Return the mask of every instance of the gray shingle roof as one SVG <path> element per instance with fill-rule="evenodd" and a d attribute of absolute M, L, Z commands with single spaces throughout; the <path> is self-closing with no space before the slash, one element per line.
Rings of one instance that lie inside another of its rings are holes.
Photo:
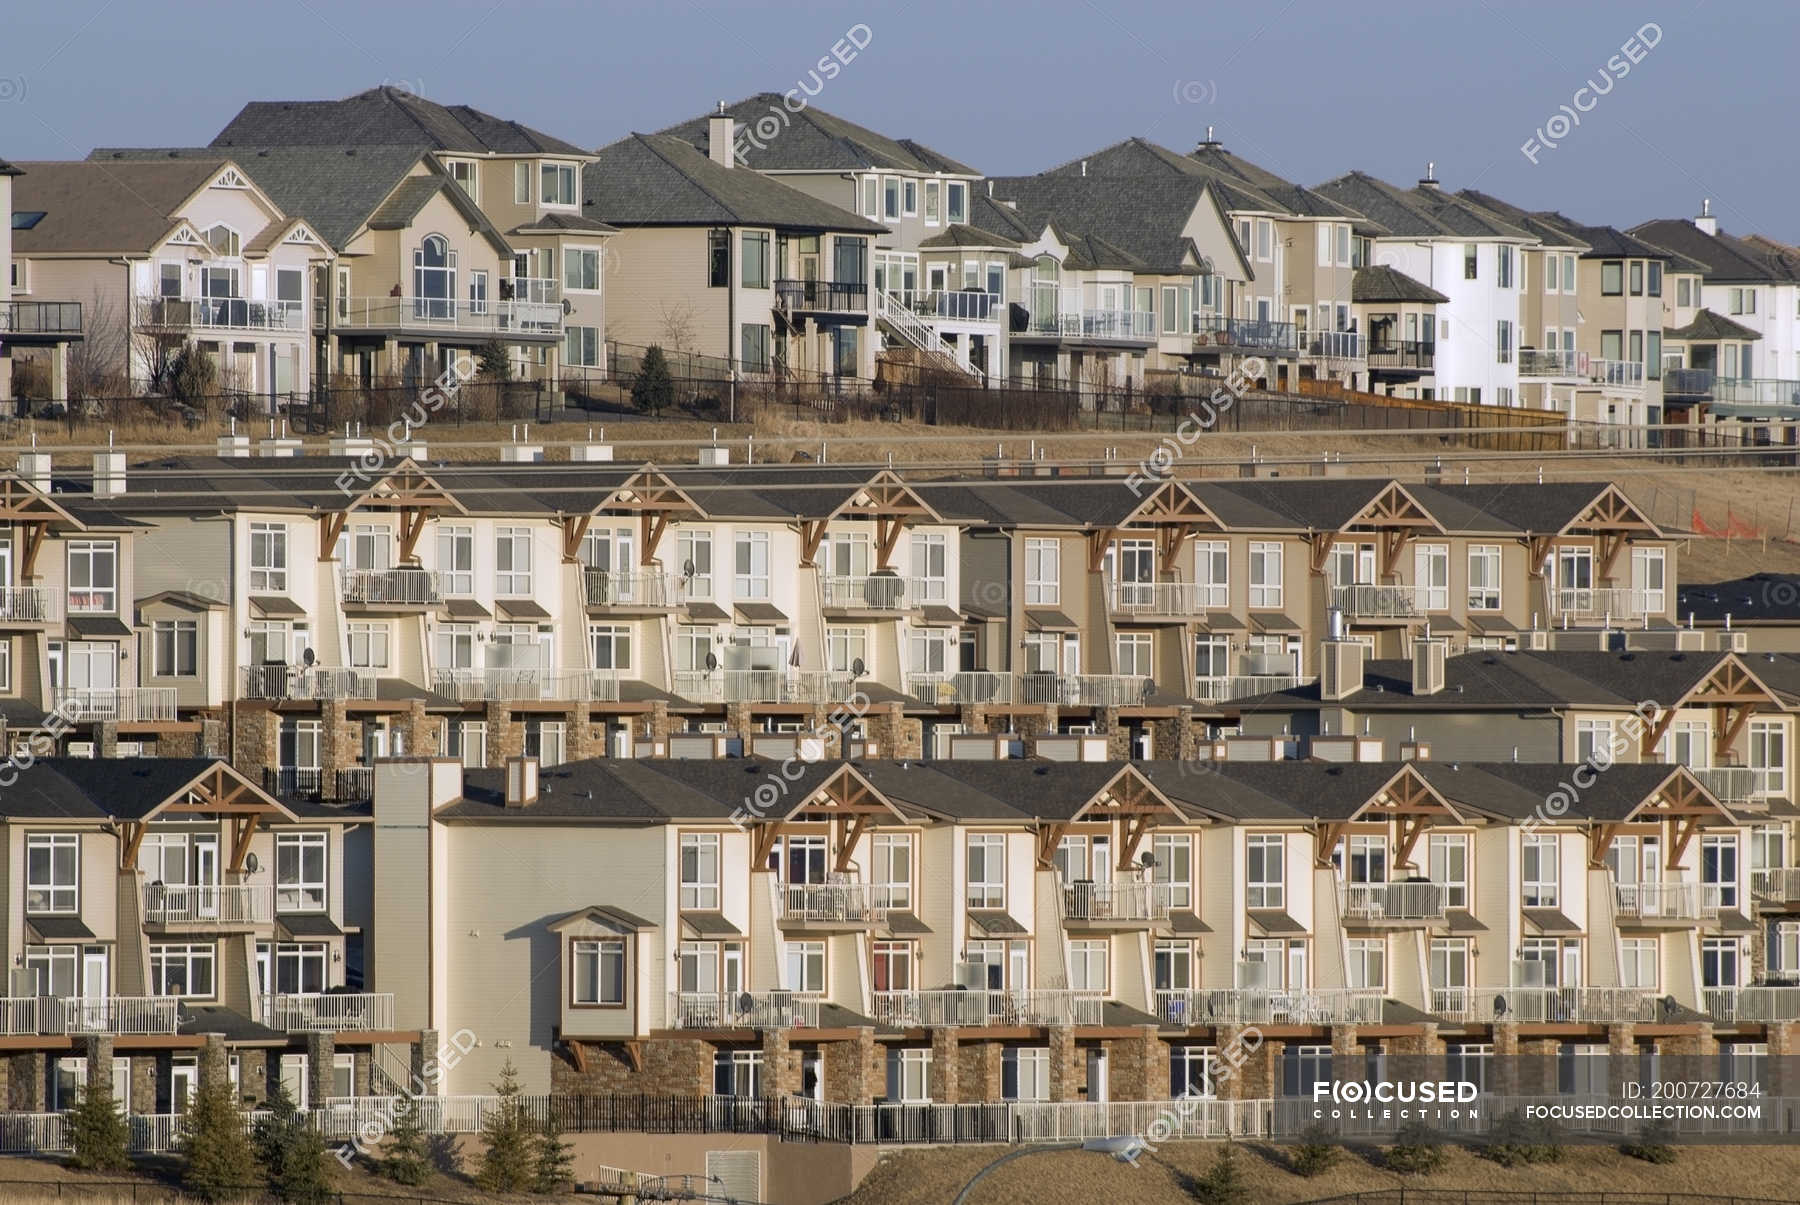
<path fill-rule="evenodd" d="M 1219 143 L 1204 143 L 1187 156 L 1140 137 L 1132 137 L 1048 169 L 1043 175 L 1070 178 L 1152 178 L 1168 176 L 1198 177 L 1212 182 L 1225 210 L 1355 219 L 1364 216 L 1319 193 L 1296 184 L 1228 152 Z"/>
<path fill-rule="evenodd" d="M 1163 177 L 1111 178 L 1052 176 L 997 178 L 993 182 L 997 199 L 1016 203 L 1019 215 L 1029 223 L 1053 223 L 1065 237 L 1095 236 L 1135 257 L 1151 272 L 1172 274 L 1193 269 L 1183 267 L 1183 260 L 1192 253 L 1193 243 L 1185 234 L 1185 226 L 1196 207 L 1206 203 L 1207 181 L 1198 176 L 1171 174 Z"/>
<path fill-rule="evenodd" d="M 1362 303 L 1403 302 L 1448 303 L 1449 297 L 1390 266 L 1371 266 L 1357 269 L 1352 278 L 1352 301 Z"/>
<path fill-rule="evenodd" d="M 740 140 L 744 165 L 759 171 L 849 171 L 882 168 L 915 172 L 978 176 L 980 171 L 910 139 L 895 139 L 810 105 L 797 113 L 790 112 L 780 93 L 764 92 L 725 106 L 739 127 L 751 126 L 773 114 L 783 123 L 774 136 Z M 678 123 L 659 132 L 682 140 L 707 153 L 709 124 L 713 112 Z"/>
<path fill-rule="evenodd" d="M 210 144 L 217 149 L 247 146 L 408 146 L 423 150 L 508 154 L 544 153 L 585 155 L 584 148 L 519 123 L 499 118 L 465 105 L 447 106 L 390 86 L 380 86 L 336 101 L 259 101 L 247 103 Z"/>
<path fill-rule="evenodd" d="M 1405 190 L 1358 170 L 1317 186 L 1316 191 L 1373 219 L 1395 236 L 1535 240 L 1535 236 L 1462 197 L 1437 188 L 1417 187 Z"/>
<path fill-rule="evenodd" d="M 1708 235 L 1687 219 L 1658 219 L 1633 227 L 1630 233 L 1647 242 L 1670 249 L 1702 266 L 1705 280 L 1714 283 L 1786 283 L 1800 280 L 1800 265 L 1791 258 L 1769 254 L 1767 249 L 1726 234 Z"/>
<path fill-rule="evenodd" d="M 1017 248 L 1022 240 L 964 223 L 956 223 L 939 233 L 921 240 L 919 246 L 924 249 L 945 247 Z"/>
<path fill-rule="evenodd" d="M 143 162 L 53 161 L 23 163 L 13 186 L 13 208 L 19 211 L 44 211 L 45 217 L 29 229 L 12 232 L 16 254 L 144 252 L 167 236 L 175 224 L 173 213 L 230 162 L 225 155 L 216 153 L 207 159 Z"/>
<path fill-rule="evenodd" d="M 1686 326 L 1663 330 L 1665 340 L 1702 341 L 1729 340 L 1734 341 L 1748 341 L 1761 339 L 1760 333 L 1710 309 L 1701 309 Z"/>
<path fill-rule="evenodd" d="M 887 228 L 786 185 L 758 171 L 716 163 L 685 140 L 668 136 L 635 134 L 598 150 L 596 160 L 584 168 L 583 193 L 588 215 L 620 229 L 639 226 L 742 225 L 879 234 Z"/>

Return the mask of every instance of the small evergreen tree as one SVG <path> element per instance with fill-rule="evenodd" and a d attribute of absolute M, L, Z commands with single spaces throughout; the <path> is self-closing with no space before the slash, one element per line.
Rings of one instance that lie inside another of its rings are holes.
<path fill-rule="evenodd" d="M 547 1109 L 545 1122 L 537 1133 L 534 1191 L 540 1194 L 562 1193 L 573 1183 L 575 1162 L 572 1145 L 564 1141 L 553 1100 Z"/>
<path fill-rule="evenodd" d="M 1193 1183 L 1191 1196 L 1202 1205 L 1240 1205 L 1249 1200 L 1250 1191 L 1235 1157 L 1235 1144 L 1227 1140 L 1211 1168 Z"/>
<path fill-rule="evenodd" d="M 330 1193 L 322 1141 L 308 1119 L 300 1113 L 283 1085 L 277 1082 L 274 1094 L 267 1103 L 267 1115 L 257 1120 L 253 1143 L 268 1180 L 271 1192 L 281 1201 L 309 1205 L 325 1200 Z"/>
<path fill-rule="evenodd" d="M 644 412 L 654 415 L 671 405 L 674 397 L 674 386 L 666 358 L 660 346 L 652 345 L 646 350 L 632 386 L 631 396 L 634 405 Z"/>
<path fill-rule="evenodd" d="M 212 392 L 217 382 L 217 367 L 212 358 L 192 342 L 183 345 L 169 362 L 166 370 L 169 393 L 178 400 L 191 404 L 202 400 Z"/>
<path fill-rule="evenodd" d="M 1313 1126 L 1304 1131 L 1291 1156 L 1291 1170 L 1302 1177 L 1311 1178 L 1328 1172 L 1337 1162 L 1342 1152 L 1340 1146 L 1333 1141 L 1329 1131 L 1321 1126 Z"/>
<path fill-rule="evenodd" d="M 508 1059 L 493 1090 L 498 1099 L 484 1120 L 483 1131 L 484 1151 L 476 1179 L 480 1187 L 491 1192 L 525 1192 L 535 1180 L 529 1129 L 526 1123 L 519 1098 L 521 1091 L 515 1067 Z"/>
<path fill-rule="evenodd" d="M 385 1177 L 403 1185 L 416 1187 L 424 1183 L 430 1173 L 425 1137 L 418 1123 L 417 1106 L 413 1100 L 402 1098 L 397 1102 L 380 1168 Z"/>
<path fill-rule="evenodd" d="M 223 1068 L 213 1067 L 191 1100 L 181 1126 L 181 1148 L 184 1158 L 182 1181 L 184 1189 L 206 1202 L 218 1202 L 233 1199 L 263 1183 L 248 1133 Z"/>
<path fill-rule="evenodd" d="M 511 362 L 505 345 L 498 340 L 490 340 L 477 348 L 478 372 L 479 376 L 485 379 L 500 382 L 505 382 L 511 379 Z"/>
<path fill-rule="evenodd" d="M 1515 1110 L 1502 1116 L 1494 1126 L 1489 1143 L 1480 1151 L 1483 1156 L 1503 1166 L 1513 1167 L 1525 1164 L 1560 1162 L 1563 1152 L 1560 1143 L 1560 1131 L 1552 1121 L 1528 1121 L 1521 1112 Z"/>
<path fill-rule="evenodd" d="M 128 1125 L 113 1096 L 109 1079 L 103 1076 L 98 1083 L 89 1086 L 76 1108 L 70 1112 L 67 1122 L 72 1153 L 68 1165 L 81 1171 L 124 1172 L 130 1169 Z"/>

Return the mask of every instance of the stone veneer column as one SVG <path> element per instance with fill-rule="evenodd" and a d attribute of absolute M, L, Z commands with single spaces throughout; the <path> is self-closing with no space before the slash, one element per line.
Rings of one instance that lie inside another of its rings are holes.
<path fill-rule="evenodd" d="M 485 719 L 487 726 L 487 764 L 492 767 L 503 767 L 508 758 L 522 756 L 524 745 L 523 723 L 514 716 L 509 705 L 503 701 L 488 701 L 485 706 Z"/>
<path fill-rule="evenodd" d="M 1492 1090 L 1501 1096 L 1514 1096 L 1522 1093 L 1517 1063 L 1521 1050 L 1518 1023 L 1496 1021 L 1492 1026 L 1493 1067 L 1495 1076 Z"/>
<path fill-rule="evenodd" d="M 864 1026 L 856 1028 L 854 1039 L 823 1044 L 821 1058 L 824 1080 L 824 1099 L 832 1102 L 862 1105 L 872 1104 L 882 1085 L 877 1063 L 878 1051 L 873 1027 Z"/>
<path fill-rule="evenodd" d="M 970 1102 L 995 1102 L 1001 1100 L 1003 1088 L 1003 1045 L 992 1041 L 962 1043 L 960 1051 L 959 1089 L 964 1100 Z"/>
<path fill-rule="evenodd" d="M 87 1061 L 87 1088 L 91 1090 L 102 1084 L 108 1092 L 112 1091 L 112 1064 L 114 1056 L 114 1041 L 111 1035 L 89 1035 L 82 1044 L 83 1054 Z"/>
<path fill-rule="evenodd" d="M 404 735 L 406 753 L 410 756 L 434 756 L 439 748 L 436 733 L 436 722 L 426 714 L 424 699 L 407 700 L 406 711 L 400 722 L 400 729 Z"/>
<path fill-rule="evenodd" d="M 772 1027 L 762 1031 L 763 1073 L 763 1096 L 783 1097 L 796 1094 L 800 1091 L 799 1055 L 790 1046 L 790 1030 Z"/>
<path fill-rule="evenodd" d="M 442 1083 L 444 1070 L 438 1062 L 438 1052 L 441 1047 L 439 1031 L 435 1029 L 421 1029 L 418 1038 L 409 1047 L 408 1083 L 404 1086 L 407 1091 L 419 1095 L 447 1095 L 447 1086 Z"/>
<path fill-rule="evenodd" d="M 202 1087 L 210 1085 L 215 1078 L 226 1079 L 229 1073 L 227 1053 L 224 1034 L 209 1033 L 202 1035 L 203 1045 L 198 1058 L 198 1073 L 199 1083 Z"/>
<path fill-rule="evenodd" d="M 1617 1095 L 1625 1084 L 1635 1082 L 1638 1076 L 1637 1059 L 1637 1049 L 1634 1026 L 1628 1022 L 1607 1025 L 1607 1038 L 1609 1073 L 1609 1090 Z"/>
<path fill-rule="evenodd" d="M 1079 1051 L 1075 1041 L 1073 1029 L 1070 1025 L 1054 1024 L 1048 1027 L 1049 1069 L 1049 1091 L 1051 1101 L 1074 1101 L 1080 1099 L 1079 1090 L 1082 1073 L 1078 1060 Z"/>
<path fill-rule="evenodd" d="M 957 1027 L 944 1026 L 930 1030 L 931 1058 L 928 1075 L 928 1095 L 934 1103 L 961 1103 L 959 1091 L 960 1067 L 958 1033 Z"/>
<path fill-rule="evenodd" d="M 335 1034 L 328 1032 L 309 1032 L 305 1035 L 307 1088 L 310 1107 L 316 1108 L 332 1094 L 334 1057 L 335 1053 Z"/>
<path fill-rule="evenodd" d="M 1339 1024 L 1330 1027 L 1331 1073 L 1334 1079 L 1349 1081 L 1364 1079 L 1366 1068 L 1358 1038 L 1358 1027 L 1351 1024 Z"/>

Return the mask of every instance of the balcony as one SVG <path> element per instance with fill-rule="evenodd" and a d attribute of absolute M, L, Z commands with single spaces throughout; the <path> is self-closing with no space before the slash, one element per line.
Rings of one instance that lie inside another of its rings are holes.
<path fill-rule="evenodd" d="M 955 291 L 900 290 L 885 294 L 881 303 L 884 315 L 893 308 L 902 309 L 930 324 L 934 320 L 997 324 L 1007 316 L 1008 311 L 1000 295 L 976 289 Z"/>
<path fill-rule="evenodd" d="M 1791 406 L 1800 405 L 1800 380 L 1760 378 L 1720 378 L 1714 382 L 1712 401 L 1748 405 L 1772 405 Z"/>
<path fill-rule="evenodd" d="M 1646 923 L 1657 922 L 1679 924 L 1716 920 L 1721 912 L 1721 887 L 1716 884 L 1681 882 L 1655 882 L 1657 883 L 1614 884 L 1616 914 L 1620 919 Z"/>
<path fill-rule="evenodd" d="M 680 602 L 677 578 L 658 572 L 619 572 L 583 566 L 582 574 L 585 606 L 591 611 L 632 612 L 658 612 L 673 609 Z"/>
<path fill-rule="evenodd" d="M 1499 1021 L 1527 1023 L 1584 1023 L 1653 1022 L 1663 1019 L 1665 1011 L 1660 993 L 1640 988 L 1547 987 L 1498 987 L 1432 988 L 1432 1012 L 1458 1024 L 1478 1024 Z"/>
<path fill-rule="evenodd" d="M 726 1029 L 818 1028 L 820 996 L 784 991 L 760 993 L 709 993 L 671 992 L 669 1020 L 672 1028 L 713 1030 Z"/>
<path fill-rule="evenodd" d="M 1800 867 L 1753 869 L 1751 873 L 1751 895 L 1757 904 L 1768 907 L 1780 907 L 1800 902 Z"/>
<path fill-rule="evenodd" d="M 905 578 L 896 575 L 879 573 L 871 575 L 829 575 L 821 578 L 822 605 L 826 610 L 894 614 L 921 607 L 930 595 L 936 604 L 949 606 L 946 584 L 942 578 L 927 579 Z"/>
<path fill-rule="evenodd" d="M 340 576 L 343 602 L 348 605 L 420 609 L 437 604 L 440 598 L 437 574 L 416 567 L 404 567 L 384 570 L 345 570 Z"/>
<path fill-rule="evenodd" d="M 1339 886 L 1340 917 L 1345 923 L 1371 925 L 1420 925 L 1444 919 L 1446 911 L 1446 891 L 1442 885 L 1428 881 L 1378 883 L 1347 883 Z"/>
<path fill-rule="evenodd" d="M 929 705 L 938 706 L 956 706 L 970 704 L 1011 705 L 1014 695 L 1012 674 L 984 671 L 965 671 L 956 673 L 909 673 L 906 677 L 906 693 Z"/>
<path fill-rule="evenodd" d="M 1586 379 L 1589 383 L 1635 390 L 1642 389 L 1645 378 L 1644 366 L 1641 362 L 1592 358 L 1588 358 L 1577 375 Z"/>
<path fill-rule="evenodd" d="M 0 337 L 18 341 L 37 339 L 57 341 L 79 337 L 83 330 L 82 305 L 78 302 L 58 302 L 9 301 L 0 303 Z"/>
<path fill-rule="evenodd" d="M 1108 605 L 1114 616 L 1142 619 L 1166 618 L 1173 620 L 1184 620 L 1203 613 L 1209 606 L 1222 609 L 1226 604 L 1223 587 L 1184 582 L 1138 582 L 1114 581 L 1108 583 Z"/>
<path fill-rule="evenodd" d="M 1431 599 L 1432 591 L 1427 587 L 1408 585 L 1351 584 L 1331 587 L 1331 606 L 1342 611 L 1347 618 L 1365 620 L 1424 618 L 1432 601 L 1440 602 L 1440 610 L 1448 606 L 1448 591 L 1439 591 L 1439 599 Z"/>
<path fill-rule="evenodd" d="M 488 667 L 479 669 L 439 669 L 433 671 L 432 689 L 436 693 L 461 702 L 518 701 L 617 702 L 620 697 L 620 678 L 616 670 L 554 670 L 526 667 Z"/>
<path fill-rule="evenodd" d="M 1663 375 L 1663 392 L 1666 400 L 1683 399 L 1693 401 L 1712 399 L 1716 378 L 1713 370 L 1683 368 L 1679 369 L 1665 369 Z"/>
<path fill-rule="evenodd" d="M 724 702 L 831 704 L 846 701 L 855 688 L 855 678 L 852 674 L 823 671 L 799 671 L 772 669 L 726 669 L 709 671 L 677 671 L 674 675 L 674 693 L 695 702 Z"/>
<path fill-rule="evenodd" d="M 245 927 L 268 923 L 272 920 L 271 893 L 267 886 L 242 885 L 169 885 L 153 882 L 142 887 L 143 924 L 168 929 L 214 930 Z"/>
<path fill-rule="evenodd" d="M 41 586 L 0 586 L 0 626 L 34 625 L 59 622 L 62 617 L 60 593 Z"/>
<path fill-rule="evenodd" d="M 1300 332 L 1299 341 L 1305 358 L 1313 360 L 1351 362 L 1359 362 L 1365 359 L 1360 332 L 1350 331 L 1317 332 Z"/>
<path fill-rule="evenodd" d="M 1060 989 L 992 990 L 988 989 L 873 992 L 872 1014 L 879 1025 L 892 1028 L 930 1028 L 954 1026 L 1100 1025 L 1104 1003 L 1101 993 Z"/>
<path fill-rule="evenodd" d="M 1108 310 L 1040 310 L 1034 306 L 1018 334 L 1055 337 L 1068 340 L 1089 340 L 1148 343 L 1158 338 L 1154 312 L 1116 309 Z"/>
<path fill-rule="evenodd" d="M 1151 678 L 1139 675 L 1059 674 L 1047 672 L 1027 672 L 1019 675 L 1019 701 L 1028 705 L 1055 705 L 1069 707 L 1121 707 L 1142 705 L 1149 693 Z"/>
<path fill-rule="evenodd" d="M 882 919 L 886 913 L 887 890 L 865 883 L 806 883 L 780 886 L 780 922 L 783 926 L 824 930 L 851 930 L 867 928 Z"/>
<path fill-rule="evenodd" d="M 163 1035 L 176 1033 L 179 1017 L 179 999 L 173 996 L 68 998 L 44 996 L 0 998 L 0 1034 L 11 1036 L 89 1034 Z"/>
<path fill-rule="evenodd" d="M 314 993 L 265 995 L 262 999 L 262 1024 L 285 1033 L 301 1032 L 392 1031 L 395 1025 L 395 996 L 391 993 L 327 993 Z"/>
<path fill-rule="evenodd" d="M 1583 624 L 1628 622 L 1661 612 L 1663 607 L 1652 607 L 1652 599 L 1643 591 L 1619 587 L 1564 587 L 1553 590 L 1553 617 L 1556 621 Z"/>
<path fill-rule="evenodd" d="M 1316 677 L 1291 674 L 1240 674 L 1217 676 L 1200 676 L 1195 679 L 1193 698 L 1213 702 L 1223 702 L 1300 688 L 1316 682 Z"/>
<path fill-rule="evenodd" d="M 866 314 L 869 309 L 869 290 L 866 282 L 840 282 L 813 280 L 777 279 L 774 284 L 776 308 L 793 313 L 847 313 Z"/>
<path fill-rule="evenodd" d="M 1299 989 L 1235 988 L 1155 990 L 1156 1016 L 1166 1024 L 1181 1026 L 1232 1024 L 1296 1024 L 1311 1025 L 1380 1023 L 1383 992 L 1375 989 Z"/>
<path fill-rule="evenodd" d="M 1172 909 L 1172 884 L 1137 880 L 1107 882 L 1077 881 L 1063 885 L 1063 920 L 1069 925 L 1092 929 L 1119 928 L 1143 928 L 1168 918 Z"/>
<path fill-rule="evenodd" d="M 1372 343 L 1367 352 L 1367 361 L 1371 372 L 1396 373 L 1420 375 L 1434 372 L 1435 354 L 1435 342 L 1388 340 Z"/>
<path fill-rule="evenodd" d="M 512 298 L 472 301 L 449 297 L 390 296 L 337 298 L 331 324 L 335 329 L 379 331 L 395 330 L 498 335 L 553 336 L 561 334 L 564 315 L 554 280 L 515 278 L 501 285 L 511 285 Z"/>
<path fill-rule="evenodd" d="M 291 666 L 283 664 L 243 666 L 240 673 L 241 698 L 278 701 L 301 700 L 366 700 L 375 698 L 376 678 L 372 671 L 344 668 Z"/>
<path fill-rule="evenodd" d="M 1523 348 L 1519 353 L 1519 375 L 1523 377 L 1544 378 L 1573 378 L 1579 375 L 1587 362 L 1586 357 L 1573 350 Z"/>
<path fill-rule="evenodd" d="M 298 301 L 256 300 L 233 297 L 174 297 L 152 296 L 138 298 L 139 324 L 145 329 L 278 331 L 299 334 L 307 329 L 303 303 Z"/>
<path fill-rule="evenodd" d="M 176 687 L 55 687 L 52 708 L 80 722 L 155 723 L 173 722 L 177 717 Z"/>
<path fill-rule="evenodd" d="M 1196 351 L 1251 352 L 1290 357 L 1297 355 L 1298 343 L 1293 323 L 1261 319 L 1226 317 L 1202 313 L 1197 320 L 1194 340 Z"/>
<path fill-rule="evenodd" d="M 1738 766 L 1689 768 L 1691 773 L 1720 801 L 1729 804 L 1741 804 L 1780 792 L 1774 788 L 1778 773 L 1762 768 Z"/>
<path fill-rule="evenodd" d="M 1748 986 L 1736 987 L 1702 988 L 1703 1010 L 1719 1022 L 1729 1024 L 1779 1023 L 1800 1020 L 1800 986 Z"/>

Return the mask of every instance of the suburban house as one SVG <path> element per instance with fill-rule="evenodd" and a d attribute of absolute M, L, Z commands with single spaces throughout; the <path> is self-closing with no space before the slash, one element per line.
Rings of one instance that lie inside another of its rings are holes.
<path fill-rule="evenodd" d="M 67 401 L 70 346 L 82 339 L 82 307 L 79 301 L 25 300 L 30 291 L 30 261 L 13 256 L 14 229 L 29 229 L 45 216 L 38 212 L 16 213 L 13 204 L 13 180 L 23 172 L 19 168 L 0 159 L 0 219 L 0 258 L 0 279 L 7 283 L 0 295 L 0 404 L 10 403 L 15 397 L 13 379 L 16 367 L 29 361 L 42 363 L 41 381 L 32 381 L 52 401 Z"/>
<path fill-rule="evenodd" d="M 885 227 L 734 162 L 725 130 L 729 117 L 715 117 L 720 132 L 711 155 L 681 139 L 664 135 L 633 135 L 598 150 L 583 174 L 587 215 L 615 229 L 605 261 L 606 290 L 614 299 L 608 325 L 622 343 L 696 354 L 729 363 L 733 373 L 762 378 L 873 378 L 875 369 L 874 306 L 870 285 L 872 245 Z"/>
<path fill-rule="evenodd" d="M 310 334 L 313 274 L 331 258 L 331 250 L 304 219 L 283 210 L 228 154 L 160 161 L 81 161 L 20 164 L 23 174 L 14 178 L 14 212 L 30 215 L 29 224 L 13 230 L 13 259 L 26 286 L 13 299 L 75 298 L 85 306 L 85 357 L 91 360 L 89 390 L 96 393 L 141 391 L 158 381 L 176 352 L 191 344 L 215 361 L 219 386 L 252 413 L 268 413 L 287 399 L 305 396 L 313 379 Z"/>
<path fill-rule="evenodd" d="M 1365 337 L 1370 391 L 1392 396 L 1418 398 L 1430 396 L 1435 392 L 1435 355 L 1440 306 L 1447 304 L 1450 298 L 1391 266 L 1357 267 L 1352 282 L 1352 308 L 1357 327 Z"/>

